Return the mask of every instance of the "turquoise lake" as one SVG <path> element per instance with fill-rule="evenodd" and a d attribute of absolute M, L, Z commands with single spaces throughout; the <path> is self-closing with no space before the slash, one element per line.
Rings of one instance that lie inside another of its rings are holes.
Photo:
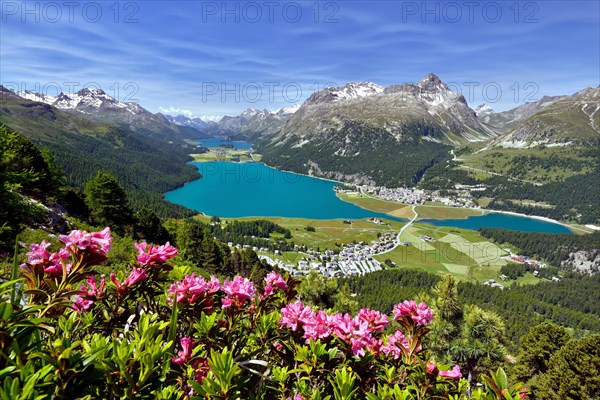
<path fill-rule="evenodd" d="M 220 138 L 209 138 L 205 139 L 201 139 L 197 141 L 204 146 L 208 148 L 216 148 L 220 147 L 224 145 L 232 145 L 234 149 L 249 149 L 253 146 L 249 143 L 244 141 L 230 141 Z"/>
<path fill-rule="evenodd" d="M 284 217 L 314 219 L 362 219 L 376 216 L 382 218 L 404 221 L 405 220 L 367 210 L 337 198 L 333 189 L 338 184 L 335 182 L 277 170 L 260 163 L 215 162 L 193 163 L 202 175 L 201 179 L 191 182 L 180 188 L 165 194 L 167 200 L 208 215 L 229 218 L 250 217 Z M 535 232 L 560 233 L 571 233 L 569 229 L 561 225 L 535 219 L 504 214 L 491 213 L 484 216 L 476 216 L 463 219 L 435 220 L 424 220 L 418 221 L 439 226 L 449 226 L 468 229 L 486 227 Z"/>
<path fill-rule="evenodd" d="M 260 163 L 239 163 L 215 161 L 204 163 L 193 163 L 202 175 L 201 179 L 191 182 L 180 188 L 164 195 L 169 201 L 209 215 L 230 218 L 253 216 L 271 216 L 316 219 L 361 219 L 376 216 L 398 220 L 402 220 L 367 210 L 337 198 L 334 191 L 335 182 L 277 170 Z"/>

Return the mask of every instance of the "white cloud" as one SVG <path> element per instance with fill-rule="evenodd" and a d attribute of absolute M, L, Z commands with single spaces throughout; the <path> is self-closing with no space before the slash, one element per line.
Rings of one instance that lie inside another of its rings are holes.
<path fill-rule="evenodd" d="M 176 116 L 177 115 L 183 115 L 189 118 L 195 117 L 192 111 L 185 109 L 176 108 L 171 106 L 167 108 L 165 108 L 161 106 L 158 107 L 160 113 Z"/>
<path fill-rule="evenodd" d="M 218 115 L 201 115 L 200 118 L 204 121 L 210 121 L 217 122 L 221 120 L 222 118 L 222 116 Z"/>

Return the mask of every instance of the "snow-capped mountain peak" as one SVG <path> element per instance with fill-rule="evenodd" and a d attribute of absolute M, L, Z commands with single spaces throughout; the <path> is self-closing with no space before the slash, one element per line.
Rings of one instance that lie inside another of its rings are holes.
<path fill-rule="evenodd" d="M 345 100 L 351 100 L 373 95 L 383 93 L 384 89 L 383 87 L 371 82 L 351 82 L 340 88 L 331 89 L 331 93 L 334 97 L 334 101 Z"/>
<path fill-rule="evenodd" d="M 23 98 L 28 100 L 40 102 L 48 104 L 52 104 L 56 101 L 57 97 L 48 95 L 41 94 L 36 92 L 25 90 L 26 91 L 22 91 L 15 93 L 19 96 Z"/>
<path fill-rule="evenodd" d="M 46 95 L 27 91 L 16 93 L 21 97 L 30 100 L 46 103 L 62 110 L 73 110 L 81 112 L 85 114 L 101 109 L 123 109 L 128 111 L 132 114 L 139 114 L 143 109 L 134 103 L 127 103 L 119 101 L 107 94 L 103 90 L 95 88 L 84 88 L 75 93 L 66 93 L 62 92 L 56 97 Z"/>
<path fill-rule="evenodd" d="M 293 114 L 302 106 L 300 105 L 302 104 L 298 103 L 290 106 L 281 108 L 278 112 L 278 113 L 285 114 Z"/>

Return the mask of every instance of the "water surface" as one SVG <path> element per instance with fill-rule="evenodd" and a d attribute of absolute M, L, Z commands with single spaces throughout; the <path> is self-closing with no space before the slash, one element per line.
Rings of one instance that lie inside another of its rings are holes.
<path fill-rule="evenodd" d="M 189 183 L 180 188 L 165 194 L 167 200 L 208 215 L 228 218 L 253 217 L 281 217 L 315 219 L 360 219 L 376 217 L 402 221 L 406 220 L 368 210 L 341 200 L 335 195 L 334 188 L 338 183 L 331 181 L 277 170 L 260 163 L 239 163 L 217 161 L 204 163 L 193 163 L 202 175 L 200 179 Z M 498 213 L 490 213 L 482 216 L 473 216 L 463 219 L 424 219 L 417 222 L 441 226 L 447 226 L 475 230 L 482 227 L 497 228 L 530 232 L 563 233 L 572 233 L 568 228 L 562 225 L 532 218 Z"/>

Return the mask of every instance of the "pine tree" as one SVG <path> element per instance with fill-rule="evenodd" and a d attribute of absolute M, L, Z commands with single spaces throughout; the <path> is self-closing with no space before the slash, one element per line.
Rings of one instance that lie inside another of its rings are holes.
<path fill-rule="evenodd" d="M 109 226 L 117 231 L 123 232 L 125 228 L 133 223 L 133 213 L 128 203 L 127 196 L 124 189 L 119 183 L 114 176 L 107 172 L 99 171 L 96 176 L 90 179 L 86 184 L 85 190 L 86 202 L 91 212 L 92 221 L 96 224 L 102 226 Z"/>

